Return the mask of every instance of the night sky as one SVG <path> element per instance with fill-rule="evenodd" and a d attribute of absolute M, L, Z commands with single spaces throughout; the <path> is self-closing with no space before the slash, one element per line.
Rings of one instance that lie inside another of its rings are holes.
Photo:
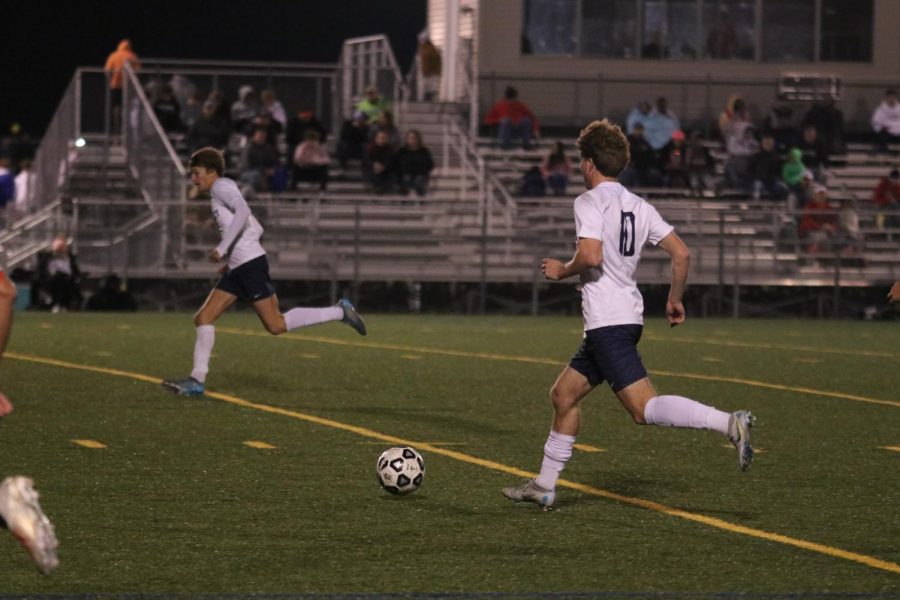
<path fill-rule="evenodd" d="M 0 82 L 0 125 L 4 136 L 13 120 L 20 122 L 31 135 L 40 137 L 77 66 L 101 66 L 122 38 L 129 38 L 139 57 L 286 61 L 291 62 L 336 62 L 344 38 L 382 33 L 388 34 L 402 70 L 406 71 L 415 51 L 416 35 L 426 25 L 426 0 L 211 0 L 203 1 L 141 0 L 99 1 L 21 0 L 17 2 L 3 2 L 3 33 L 0 37 Z"/>

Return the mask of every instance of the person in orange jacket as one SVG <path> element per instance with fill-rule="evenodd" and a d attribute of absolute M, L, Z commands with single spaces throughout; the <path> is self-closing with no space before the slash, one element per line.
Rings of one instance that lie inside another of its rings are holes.
<path fill-rule="evenodd" d="M 510 148 L 513 136 L 517 134 L 521 136 L 524 149 L 530 149 L 532 144 L 532 138 L 540 135 L 540 130 L 538 120 L 526 104 L 518 100 L 518 94 L 516 89 L 512 87 L 507 87 L 503 99 L 499 100 L 484 118 L 483 122 L 487 125 L 498 125 L 498 134 L 500 143 L 503 148 Z"/>
<path fill-rule="evenodd" d="M 140 69 L 140 63 L 128 39 L 123 39 L 119 44 L 117 49 L 108 56 L 104 69 L 107 75 L 111 92 L 110 101 L 112 112 L 112 125 L 113 131 L 117 131 L 121 125 L 122 96 L 123 82 L 123 67 L 129 63 L 134 70 Z"/>

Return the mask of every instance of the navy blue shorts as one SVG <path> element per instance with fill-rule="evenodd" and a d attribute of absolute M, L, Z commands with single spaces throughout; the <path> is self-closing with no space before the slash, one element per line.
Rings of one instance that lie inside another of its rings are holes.
<path fill-rule="evenodd" d="M 642 334 L 643 325 L 635 324 L 602 327 L 586 331 L 582 345 L 570 361 L 569 366 L 587 378 L 592 387 L 607 381 L 614 393 L 647 376 L 646 372 L 636 347 Z"/>
<path fill-rule="evenodd" d="M 263 255 L 244 263 L 233 269 L 228 269 L 219 280 L 215 287 L 241 299 L 256 302 L 267 298 L 275 294 L 275 290 L 270 278 L 267 257 Z"/>

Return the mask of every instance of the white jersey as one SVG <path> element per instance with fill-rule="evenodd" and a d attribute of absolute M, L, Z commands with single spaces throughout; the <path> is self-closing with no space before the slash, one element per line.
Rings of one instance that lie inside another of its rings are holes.
<path fill-rule="evenodd" d="M 606 326 L 643 323 L 643 300 L 634 278 L 643 247 L 648 241 L 655 245 L 673 231 L 673 227 L 664 221 L 654 207 L 616 182 L 605 182 L 582 194 L 574 202 L 576 237 L 596 239 L 602 242 L 602 266 L 581 272 L 583 318 L 585 331 Z"/>
<path fill-rule="evenodd" d="M 251 213 L 249 206 L 233 180 L 220 177 L 212 185 L 210 191 L 212 197 L 211 206 L 222 240 L 216 249 L 222 257 L 228 255 L 228 268 L 233 269 L 257 257 L 265 255 L 265 251 L 259 241 L 263 233 L 263 228 Z"/>

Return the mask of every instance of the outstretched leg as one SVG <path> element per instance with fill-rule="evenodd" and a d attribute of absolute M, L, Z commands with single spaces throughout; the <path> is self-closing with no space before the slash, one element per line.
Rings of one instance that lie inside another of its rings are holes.
<path fill-rule="evenodd" d="M 277 298 L 274 294 L 267 298 L 254 302 L 253 306 L 267 331 L 273 335 L 277 335 L 300 328 L 332 321 L 340 321 L 349 325 L 361 335 L 366 335 L 366 328 L 364 323 L 349 300 L 343 299 L 334 306 L 321 308 L 297 307 L 281 314 Z"/>

